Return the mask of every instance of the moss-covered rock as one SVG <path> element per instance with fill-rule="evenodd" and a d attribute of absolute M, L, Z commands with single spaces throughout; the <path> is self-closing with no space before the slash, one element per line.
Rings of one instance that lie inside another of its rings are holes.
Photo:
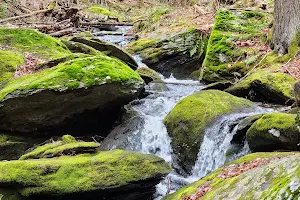
<path fill-rule="evenodd" d="M 268 70 L 258 70 L 247 77 L 241 80 L 237 83 L 231 87 L 225 90 L 225 91 L 237 96 L 242 97 L 247 97 L 254 101 L 261 101 L 281 104 L 286 105 L 292 105 L 295 101 L 293 87 L 296 81 L 292 77 L 286 74 L 279 72 L 272 72 Z"/>
<path fill-rule="evenodd" d="M 179 164 L 185 171 L 190 172 L 196 160 L 204 134 L 205 128 L 211 124 L 214 120 L 222 115 L 231 113 L 251 106 L 252 102 L 243 98 L 239 98 L 222 91 L 214 90 L 204 90 L 196 93 L 181 100 L 167 116 L 164 120 L 166 126 L 169 134 L 172 139 L 172 146 L 176 155 L 177 155 Z"/>
<path fill-rule="evenodd" d="M 72 40 L 71 41 L 79 43 L 84 44 L 93 48 L 97 50 L 102 52 L 106 52 L 108 56 L 114 57 L 119 59 L 129 66 L 133 69 L 137 69 L 138 65 L 134 58 L 128 53 L 124 50 L 113 44 L 96 38 L 90 38 L 92 39 L 80 37 L 74 37 L 70 39 Z"/>
<path fill-rule="evenodd" d="M 262 30 L 267 28 L 271 22 L 271 16 L 272 15 L 257 11 L 233 11 L 222 9 L 217 12 L 213 29 L 210 37 L 208 43 L 205 60 L 204 60 L 200 77 L 202 79 L 209 82 L 214 82 L 224 80 L 232 80 L 237 77 L 238 78 L 245 75 L 254 65 L 258 63 L 261 56 L 259 50 L 256 46 L 264 46 L 263 40 L 266 34 Z"/>
<path fill-rule="evenodd" d="M 69 135 L 64 135 L 61 140 L 43 145 L 36 148 L 30 152 L 25 154 L 21 156 L 19 160 L 35 159 L 44 158 L 51 158 L 60 156 L 65 155 L 76 155 L 89 152 L 89 153 L 94 152 L 95 152 L 98 147 L 101 146 L 97 143 L 93 142 L 77 142 L 75 138 L 73 136 Z"/>
<path fill-rule="evenodd" d="M 275 152 L 273 153 L 257 153 L 248 155 L 238 160 L 228 164 L 224 167 L 220 168 L 198 181 L 182 188 L 176 192 L 163 198 L 163 200 L 201 199 L 205 200 L 212 199 L 210 200 L 227 199 L 235 200 L 246 199 L 298 199 L 300 192 L 300 154 L 288 152 L 284 153 Z"/>
<path fill-rule="evenodd" d="M 61 57 L 71 53 L 63 43 L 52 37 L 48 35 L 44 34 L 32 29 L 14 28 L 0 28 L 0 46 L 5 49 L 22 52 L 28 52 L 33 54 L 37 57 L 42 58 L 48 60 L 55 58 Z"/>
<path fill-rule="evenodd" d="M 173 36 L 170 36 L 165 39 L 156 38 L 152 39 L 141 39 L 133 42 L 128 45 L 128 49 L 130 53 L 135 54 L 139 54 L 142 58 L 144 63 L 149 67 L 162 74 L 169 77 L 171 73 L 177 78 L 183 78 L 190 77 L 191 73 L 199 69 L 203 60 L 206 47 L 207 39 L 203 35 L 202 31 L 195 29 L 189 29 Z"/>
<path fill-rule="evenodd" d="M 147 84 L 151 82 L 161 83 L 163 82 L 159 74 L 155 71 L 147 67 L 140 67 L 136 70 L 143 79 Z"/>
<path fill-rule="evenodd" d="M 11 80 L 0 92 L 0 129 L 21 132 L 29 132 L 55 128 L 64 125 L 69 121 L 87 112 L 97 111 L 95 115 L 87 115 L 81 120 L 90 121 L 98 121 L 93 118 L 108 119 L 112 117 L 116 117 L 116 112 L 104 112 L 105 109 L 113 110 L 121 107 L 136 98 L 143 86 L 143 81 L 137 73 L 118 59 L 108 57 L 103 55 L 93 57 L 79 58 L 65 62 L 51 68 L 36 73 Z M 74 126 L 80 122 L 76 121 Z M 67 130 L 73 127 L 69 126 Z"/>
<path fill-rule="evenodd" d="M 12 193 L 26 199 L 52 199 L 56 198 L 71 199 L 92 199 L 96 196 L 100 199 L 148 199 L 154 193 L 156 184 L 166 175 L 171 171 L 170 166 L 162 159 L 153 155 L 146 155 L 135 152 L 128 152 L 119 150 L 113 151 L 106 151 L 93 154 L 84 154 L 76 156 L 62 156 L 58 158 L 10 161 L 6 162 L 0 162 L 0 182 L 2 190 L 8 190 Z"/>
<path fill-rule="evenodd" d="M 249 129 L 246 134 L 246 138 L 252 151 L 261 151 L 286 150 L 300 150 L 300 145 L 299 147 L 300 139 L 300 131 L 295 121 L 296 115 L 292 114 L 280 113 L 269 113 L 271 114 L 266 114 L 255 122 Z"/>

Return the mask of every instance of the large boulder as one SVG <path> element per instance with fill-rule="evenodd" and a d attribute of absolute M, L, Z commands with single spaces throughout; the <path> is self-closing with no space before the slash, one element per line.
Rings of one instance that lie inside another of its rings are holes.
<path fill-rule="evenodd" d="M 7 83 L 0 91 L 0 130 L 5 130 L 15 132 L 42 132 L 48 130 L 62 128 L 62 131 L 88 132 L 89 128 L 88 124 L 97 124 L 98 128 L 107 127 L 108 122 L 114 121 L 117 116 L 116 111 L 137 97 L 143 86 L 144 82 L 138 74 L 120 60 L 102 55 L 76 59 L 62 63 L 54 67 L 29 75 L 14 79 Z"/>
<path fill-rule="evenodd" d="M 149 199 L 155 192 L 155 187 L 171 170 L 170 166 L 162 159 L 153 155 L 146 155 L 135 152 L 129 152 L 121 150 L 115 150 L 113 151 L 106 151 L 93 154 L 85 154 L 74 156 L 63 156 L 55 158 L 24 160 L 0 162 L 0 181 L 1 187 L 0 192 L 3 196 L 3 200 L 15 198 L 13 199 L 67 199 L 71 200 L 84 199 L 112 199 Z"/>
<path fill-rule="evenodd" d="M 193 29 L 189 29 L 178 34 L 161 39 L 157 38 L 153 39 L 141 39 L 133 42 L 128 45 L 128 49 L 131 53 L 140 55 L 143 61 L 147 66 L 164 75 L 165 76 L 169 76 L 172 74 L 177 78 L 184 78 L 191 77 L 192 72 L 200 69 L 204 57 L 207 40 L 203 35 L 205 35 L 199 30 Z"/>
<path fill-rule="evenodd" d="M 271 72 L 268 70 L 259 70 L 249 75 L 249 76 L 244 79 L 240 80 L 239 82 L 225 90 L 225 91 L 230 93 L 236 96 L 243 97 L 247 97 L 254 101 L 261 101 L 265 102 L 281 104 L 286 105 L 292 105 L 295 101 L 294 93 L 293 89 L 295 81 L 292 77 L 286 74 L 279 72 Z"/>
<path fill-rule="evenodd" d="M 166 117 L 164 120 L 166 126 L 169 134 L 172 139 L 172 146 L 177 157 L 178 157 L 177 162 L 186 172 L 190 172 L 195 163 L 204 135 L 204 130 L 215 120 L 222 115 L 232 113 L 251 106 L 252 102 L 246 99 L 236 97 L 228 93 L 217 90 L 204 90 L 206 91 L 201 91 L 182 99 Z"/>
<path fill-rule="evenodd" d="M 285 150 L 295 150 L 300 151 L 300 130 L 295 121 L 296 115 L 292 114 L 280 113 L 271 113 L 264 115 L 253 124 L 248 130 L 246 134 L 246 139 L 248 142 L 249 146 L 252 151 L 264 151 Z"/>
<path fill-rule="evenodd" d="M 184 187 L 174 193 L 163 198 L 163 200 L 201 199 L 210 200 L 217 200 L 228 199 L 232 200 L 245 199 L 298 199 L 300 192 L 300 164 L 300 153 L 290 153 L 292 152 L 280 153 L 277 152 L 273 153 L 257 153 L 248 155 L 223 167 L 218 169 L 200 180 Z"/>
<path fill-rule="evenodd" d="M 216 82 L 226 80 L 235 80 L 236 78 L 240 78 L 247 74 L 254 66 L 259 64 L 261 59 L 263 59 L 266 53 L 271 50 L 266 43 L 267 38 L 266 37 L 269 27 L 272 22 L 271 18 L 271 14 L 257 11 L 231 10 L 220 9 L 217 13 L 212 31 L 208 42 L 206 56 L 202 66 L 200 78 L 201 79 L 208 82 Z M 260 39 L 264 37 L 264 40 Z"/>

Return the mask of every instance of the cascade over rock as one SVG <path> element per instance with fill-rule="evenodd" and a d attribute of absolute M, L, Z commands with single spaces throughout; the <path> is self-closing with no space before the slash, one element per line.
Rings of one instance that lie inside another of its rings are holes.
<path fill-rule="evenodd" d="M 164 120 L 166 126 L 169 134 L 172 139 L 172 146 L 176 155 L 178 164 L 187 172 L 190 172 L 195 163 L 204 134 L 205 128 L 211 124 L 216 118 L 222 115 L 237 111 L 251 106 L 252 102 L 246 99 L 236 97 L 225 92 L 214 90 L 204 90 L 206 91 L 201 91 L 182 99 L 166 117 Z"/>

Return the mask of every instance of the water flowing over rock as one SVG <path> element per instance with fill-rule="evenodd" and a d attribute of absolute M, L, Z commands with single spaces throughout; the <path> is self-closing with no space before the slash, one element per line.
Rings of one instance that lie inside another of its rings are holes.
<path fill-rule="evenodd" d="M 182 169 L 187 173 L 191 172 L 193 166 L 194 166 L 200 146 L 203 140 L 205 129 L 210 125 L 214 124 L 214 120 L 217 120 L 220 116 L 239 111 L 249 107 L 254 104 L 246 99 L 236 97 L 224 92 L 216 90 L 205 90 L 193 94 L 181 100 L 164 119 L 164 122 L 168 130 L 168 133 L 172 139 L 172 146 L 177 158 L 177 162 Z"/>
<path fill-rule="evenodd" d="M 223 116 L 205 130 L 204 137 L 197 158 L 198 158 L 194 167 L 193 166 L 192 174 L 193 178 L 199 179 L 205 176 L 219 167 L 223 166 L 227 162 L 251 153 L 247 143 L 245 139 L 241 141 L 237 141 L 240 143 L 233 143 L 233 138 L 236 134 L 239 127 L 239 122 L 240 122 L 247 117 L 259 114 L 273 111 L 273 109 L 266 109 L 258 106 L 254 106 L 250 108 L 245 110 L 240 113 L 236 113 L 229 115 Z"/>

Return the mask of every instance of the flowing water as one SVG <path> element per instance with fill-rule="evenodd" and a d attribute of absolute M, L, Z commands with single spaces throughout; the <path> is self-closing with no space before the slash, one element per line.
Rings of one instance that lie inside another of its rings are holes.
<path fill-rule="evenodd" d="M 187 80 L 177 80 L 173 77 L 166 78 L 161 76 L 165 84 L 159 83 L 151 83 L 146 86 L 146 91 L 151 94 L 140 100 L 134 101 L 125 107 L 129 110 L 134 110 L 143 122 L 136 127 L 125 134 L 126 139 L 121 148 L 128 150 L 138 151 L 138 152 L 154 154 L 163 158 L 172 165 L 176 165 L 172 159 L 171 139 L 168 135 L 166 128 L 163 123 L 165 116 L 169 113 L 179 100 L 202 89 L 205 86 L 197 81 Z M 248 109 L 246 109 L 241 112 L 230 114 L 219 118 L 213 122 L 210 126 L 206 128 L 203 141 L 199 150 L 197 160 L 189 178 L 173 172 L 166 177 L 157 187 L 156 199 L 161 199 L 162 196 L 175 191 L 181 187 L 187 184 L 197 180 L 202 177 L 231 160 L 236 159 L 250 153 L 247 143 L 243 143 L 233 155 L 226 157 L 226 152 L 233 147 L 232 141 L 233 137 L 237 132 L 238 128 L 240 122 L 247 117 L 258 114 L 273 112 L 275 109 L 265 108 L 256 105 Z M 108 36 L 102 39 L 116 43 L 114 37 Z M 141 61 L 141 57 L 134 56 L 140 66 L 146 67 Z M 111 144 L 110 149 L 119 148 L 116 144 Z"/>

